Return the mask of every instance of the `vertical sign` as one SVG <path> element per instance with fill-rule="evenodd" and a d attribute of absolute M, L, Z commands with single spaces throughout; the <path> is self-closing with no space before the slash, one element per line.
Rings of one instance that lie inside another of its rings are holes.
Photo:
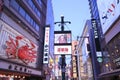
<path fill-rule="evenodd" d="M 45 28 L 45 37 L 44 41 L 45 39 L 44 44 L 44 51 L 43 62 L 44 64 L 48 64 L 49 60 L 48 61 L 49 55 L 49 34 L 50 30 L 49 32 L 50 28 L 51 27 L 47 26 Z"/>

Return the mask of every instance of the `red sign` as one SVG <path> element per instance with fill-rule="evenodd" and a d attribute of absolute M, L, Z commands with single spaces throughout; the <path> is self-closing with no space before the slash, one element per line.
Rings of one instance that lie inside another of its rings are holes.
<path fill-rule="evenodd" d="M 36 53 L 38 53 L 34 50 L 33 50 L 35 47 L 35 45 L 30 41 L 31 48 L 28 44 L 29 43 L 23 44 L 25 45 L 20 46 L 20 41 L 25 37 L 21 36 L 17 36 L 14 40 L 13 38 L 9 36 L 9 40 L 7 41 L 6 42 L 6 47 L 7 45 L 6 51 L 7 57 L 10 59 L 19 59 L 26 64 L 34 62 L 35 57 L 36 59 Z"/>
<path fill-rule="evenodd" d="M 58 48 L 58 52 L 68 52 L 68 48 Z"/>

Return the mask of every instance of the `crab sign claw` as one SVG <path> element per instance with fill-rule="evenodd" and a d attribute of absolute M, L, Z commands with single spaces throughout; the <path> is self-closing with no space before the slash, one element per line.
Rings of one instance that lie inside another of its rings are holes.
<path fill-rule="evenodd" d="M 24 38 L 22 37 L 24 36 L 16 36 L 16 40 L 15 40 L 17 47 L 19 44 L 19 42 L 18 41 Z"/>
<path fill-rule="evenodd" d="M 21 36 L 17 36 L 16 39 L 19 40 L 23 39 L 25 37 Z"/>
<path fill-rule="evenodd" d="M 35 46 L 31 40 L 30 42 L 30 43 L 32 47 L 28 50 L 31 50 L 35 48 Z"/>

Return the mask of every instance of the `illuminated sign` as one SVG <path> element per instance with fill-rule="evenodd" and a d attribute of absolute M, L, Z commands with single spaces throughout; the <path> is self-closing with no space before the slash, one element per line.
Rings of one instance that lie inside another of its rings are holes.
<path fill-rule="evenodd" d="M 66 54 L 64 55 L 68 54 L 71 54 L 71 48 L 72 50 L 71 45 L 71 31 L 55 31 L 54 34 L 55 35 L 54 40 L 54 54 Z"/>
<path fill-rule="evenodd" d="M 73 72 L 73 77 L 76 78 L 77 76 L 77 67 L 76 60 L 75 56 L 72 56 L 72 60 Z"/>
<path fill-rule="evenodd" d="M 22 44 L 22 39 L 24 39 L 24 37 L 22 36 L 16 36 L 14 40 L 11 36 L 7 36 L 10 38 L 7 40 L 6 41 L 6 49 L 5 50 L 8 58 L 11 59 L 18 59 L 22 61 L 23 63 L 27 64 L 31 63 L 35 61 L 37 51 L 35 50 L 33 49 L 35 49 L 35 45 L 31 42 L 30 43 L 26 42 L 26 44 L 24 44 L 20 45 L 21 42 Z"/>
<path fill-rule="evenodd" d="M 4 58 L 4 59 L 19 63 L 30 66 L 35 67 L 36 67 L 36 59 L 38 46 L 30 40 L 25 37 L 15 30 L 8 25 L 1 21 L 0 22 L 1 23 L 0 25 L 3 25 L 1 26 L 0 39 L 0 57 Z"/>
<path fill-rule="evenodd" d="M 44 51 L 43 62 L 44 64 L 48 64 L 49 60 L 48 61 L 49 57 L 49 33 L 50 27 L 46 26 L 48 27 L 45 27 L 45 37 L 44 41 L 45 39 L 44 44 Z"/>
<path fill-rule="evenodd" d="M 57 46 L 58 45 L 54 46 L 54 54 L 71 54 L 71 45 L 61 45 Z"/>
<path fill-rule="evenodd" d="M 69 43 L 67 44 L 71 43 L 71 31 L 67 31 L 61 32 L 63 31 L 55 31 L 55 35 L 54 42 L 56 44 L 66 44 Z"/>
<path fill-rule="evenodd" d="M 92 26 L 94 29 L 94 34 L 95 38 L 98 38 L 97 25 L 97 23 L 95 19 L 92 19 Z"/>
<path fill-rule="evenodd" d="M 120 1 L 118 0 L 107 0 L 107 2 L 104 0 L 97 0 L 97 3 L 100 17 L 102 28 L 104 34 L 111 26 L 120 15 Z"/>

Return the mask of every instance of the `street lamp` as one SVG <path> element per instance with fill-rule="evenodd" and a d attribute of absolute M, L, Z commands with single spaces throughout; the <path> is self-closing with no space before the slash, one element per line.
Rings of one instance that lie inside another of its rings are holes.
<path fill-rule="evenodd" d="M 65 80 L 65 69 L 66 65 L 65 58 L 65 54 L 62 54 L 61 57 L 62 61 L 61 65 L 62 71 L 62 80 Z M 71 22 L 69 21 L 64 21 L 64 16 L 62 14 L 61 19 L 61 21 L 57 22 L 54 23 L 57 24 L 58 22 L 61 27 L 61 31 L 64 32 L 64 25 L 67 23 L 71 24 Z"/>
<path fill-rule="evenodd" d="M 61 21 L 60 22 L 56 22 L 53 24 L 59 24 L 57 23 L 61 24 L 58 26 L 61 26 L 61 31 L 64 31 L 64 25 L 67 23 L 71 24 L 71 22 L 69 21 L 64 21 L 64 17 L 65 16 L 61 15 Z"/>

